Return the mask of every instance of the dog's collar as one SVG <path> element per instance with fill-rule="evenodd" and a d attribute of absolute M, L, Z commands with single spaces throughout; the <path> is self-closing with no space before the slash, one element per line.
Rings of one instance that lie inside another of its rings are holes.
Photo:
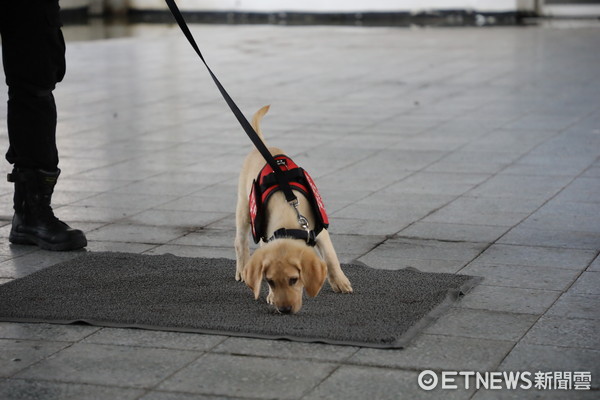
<path fill-rule="evenodd" d="M 281 228 L 274 232 L 272 236 L 267 240 L 270 242 L 276 239 L 286 238 L 304 240 L 309 246 L 314 247 L 316 244 L 316 233 L 312 230 L 308 231 L 299 229 L 291 229 Z"/>

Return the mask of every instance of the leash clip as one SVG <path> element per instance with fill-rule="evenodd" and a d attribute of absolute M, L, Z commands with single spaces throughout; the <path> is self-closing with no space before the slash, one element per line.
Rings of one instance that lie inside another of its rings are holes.
<path fill-rule="evenodd" d="M 310 234 L 310 230 L 309 223 L 306 217 L 303 216 L 299 211 L 298 207 L 299 203 L 298 199 L 294 199 L 289 203 L 294 209 L 296 213 L 298 220 L 299 225 L 307 232 L 307 243 L 309 240 Z"/>

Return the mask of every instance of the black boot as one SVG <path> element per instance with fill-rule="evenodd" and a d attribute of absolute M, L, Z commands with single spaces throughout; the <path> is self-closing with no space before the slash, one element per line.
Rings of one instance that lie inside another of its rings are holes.
<path fill-rule="evenodd" d="M 32 244 L 46 250 L 63 251 L 79 249 L 87 245 L 86 237 L 82 231 L 70 228 L 68 225 L 56 218 L 50 205 L 54 187 L 61 170 L 53 172 L 37 169 L 15 168 L 12 173 L 8 175 L 8 181 L 15 183 L 14 206 L 15 213 L 13 218 L 9 241 L 15 244 Z"/>

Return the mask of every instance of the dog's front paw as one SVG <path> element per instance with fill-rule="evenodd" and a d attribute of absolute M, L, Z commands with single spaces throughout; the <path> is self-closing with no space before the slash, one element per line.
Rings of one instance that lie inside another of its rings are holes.
<path fill-rule="evenodd" d="M 240 270 L 236 270 L 235 278 L 237 282 L 238 281 L 244 282 L 243 276 L 241 271 Z"/>
<path fill-rule="evenodd" d="M 339 293 L 352 293 L 353 291 L 351 284 L 347 277 L 345 275 L 341 275 L 334 278 L 332 277 L 329 278 L 329 282 L 334 292 Z"/>
<path fill-rule="evenodd" d="M 274 294 L 270 291 L 266 299 L 266 300 L 268 304 L 273 305 L 274 303 Z"/>

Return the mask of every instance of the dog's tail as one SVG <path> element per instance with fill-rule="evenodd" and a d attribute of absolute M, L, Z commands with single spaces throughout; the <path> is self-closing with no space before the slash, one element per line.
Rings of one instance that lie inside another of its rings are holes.
<path fill-rule="evenodd" d="M 251 124 L 253 128 L 259 136 L 264 143 L 264 139 L 260 126 L 260 122 L 263 117 L 268 111 L 270 107 L 270 105 L 266 105 L 257 111 L 253 116 Z"/>

